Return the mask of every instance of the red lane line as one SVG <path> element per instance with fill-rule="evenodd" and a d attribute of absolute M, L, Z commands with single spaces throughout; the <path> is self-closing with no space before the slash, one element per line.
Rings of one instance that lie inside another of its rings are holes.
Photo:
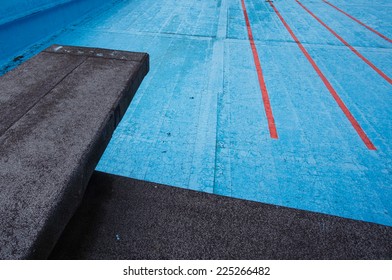
<path fill-rule="evenodd" d="M 360 137 L 369 150 L 376 150 L 376 148 L 349 110 L 346 106 L 333 87 L 312 58 L 299 40 L 279 12 L 272 2 L 269 2 L 271 6 L 291 36 L 297 44 L 305 56 L 311 64 L 327 88 L 337 103 Z"/>
<path fill-rule="evenodd" d="M 254 42 L 252 31 L 245 4 L 243 0 L 241 0 L 242 4 L 242 7 L 246 23 L 249 40 L 251 47 L 258 78 L 259 84 L 261 90 L 263 103 L 264 103 L 264 107 L 266 115 L 268 121 L 268 125 L 271 138 L 277 139 L 278 137 L 274 119 L 271 106 L 267 89 L 265 83 L 260 62 L 256 46 Z"/>
<path fill-rule="evenodd" d="M 327 29 L 345 45 L 352 51 L 367 64 L 374 70 L 383 78 L 392 85 L 392 79 L 389 77 L 366 58 L 353 47 L 339 35 L 327 25 L 322 21 L 299 1 L 295 0 L 301 7 L 305 10 L 314 18 Z"/>
<path fill-rule="evenodd" d="M 324 2 L 334 8 L 348 17 L 355 21 L 369 30 L 373 32 L 387 41 L 391 43 L 392 43 L 392 39 L 389 38 L 372 28 L 354 17 L 342 10 L 336 6 L 325 0 L 323 0 Z"/>

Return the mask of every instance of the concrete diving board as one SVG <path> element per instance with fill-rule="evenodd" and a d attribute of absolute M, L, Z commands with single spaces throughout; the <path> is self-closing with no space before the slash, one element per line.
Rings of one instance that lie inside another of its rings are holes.
<path fill-rule="evenodd" d="M 136 91 L 149 69 L 149 54 L 97 49 L 54 45 L 43 51 L 20 66 L 0 78 L 0 259 L 38 259 L 47 258 L 62 232 L 79 205 L 91 176 L 116 127 L 126 110 Z"/>

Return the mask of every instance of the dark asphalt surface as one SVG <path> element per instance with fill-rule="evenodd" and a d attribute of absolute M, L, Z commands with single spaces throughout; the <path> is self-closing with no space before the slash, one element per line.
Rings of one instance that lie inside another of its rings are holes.
<path fill-rule="evenodd" d="M 392 259 L 392 228 L 385 226 L 321 214 L 236 199 L 171 187 L 98 172 L 94 172 L 81 206 L 65 230 L 50 257 L 52 259 Z"/>

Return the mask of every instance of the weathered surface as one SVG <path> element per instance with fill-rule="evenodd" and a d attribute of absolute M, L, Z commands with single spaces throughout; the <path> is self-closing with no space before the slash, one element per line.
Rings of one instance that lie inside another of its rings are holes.
<path fill-rule="evenodd" d="M 81 206 L 66 228 L 50 257 L 54 259 L 392 259 L 392 227 L 306 211 L 254 202 L 187 190 L 98 172 L 93 173 Z"/>
<path fill-rule="evenodd" d="M 46 258 L 82 199 L 86 186 L 96 165 L 111 137 L 113 131 L 120 120 L 149 68 L 148 54 L 62 46 L 52 46 L 16 69 L 0 78 L 0 243 L 0 259 Z"/>

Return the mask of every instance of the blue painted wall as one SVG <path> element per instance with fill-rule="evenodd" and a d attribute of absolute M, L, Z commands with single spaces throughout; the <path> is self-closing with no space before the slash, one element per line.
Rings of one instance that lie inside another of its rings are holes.
<path fill-rule="evenodd" d="M 64 28 L 71 23 L 78 20 L 87 13 L 95 9 L 113 1 L 109 0 L 59 0 L 55 1 L 45 0 L 11 0 L 0 4 L 0 66 L 3 65 L 21 54 L 21 52 L 29 46 L 47 37 Z"/>
<path fill-rule="evenodd" d="M 56 6 L 63 3 L 73 1 L 71 0 L 7 0 L 2 2 L 0 6 L 0 24 L 14 20 L 42 10 L 46 9 L 50 7 Z"/>

